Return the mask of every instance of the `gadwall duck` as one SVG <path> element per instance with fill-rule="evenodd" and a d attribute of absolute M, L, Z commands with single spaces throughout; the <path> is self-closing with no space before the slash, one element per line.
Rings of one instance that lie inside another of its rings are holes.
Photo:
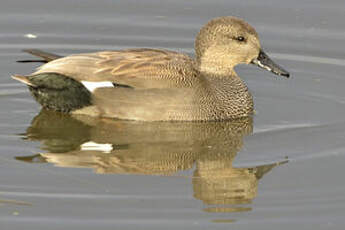
<path fill-rule="evenodd" d="M 166 50 L 142 48 L 77 54 L 64 57 L 37 50 L 25 50 L 44 59 L 39 62 L 47 62 L 35 72 L 27 76 L 17 75 L 11 77 L 26 84 L 34 97 L 45 109 L 55 110 L 67 113 L 123 119 L 149 121 L 195 121 L 224 120 L 250 116 L 253 112 L 253 99 L 247 87 L 234 71 L 235 66 L 242 63 L 253 64 L 279 75 L 288 77 L 289 73 L 276 64 L 262 51 L 257 33 L 253 27 L 239 18 L 227 16 L 213 19 L 203 26 L 196 38 L 195 43 L 196 56 L 194 59 L 184 54 Z M 21 62 L 28 62 L 36 60 L 27 60 Z"/>

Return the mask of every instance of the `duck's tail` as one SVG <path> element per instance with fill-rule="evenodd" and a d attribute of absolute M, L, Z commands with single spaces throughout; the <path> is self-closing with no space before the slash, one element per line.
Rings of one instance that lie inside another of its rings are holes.
<path fill-rule="evenodd" d="M 19 75 L 12 75 L 11 77 L 16 80 L 29 86 L 33 87 L 37 87 L 36 85 L 32 83 L 28 77 L 29 76 Z"/>
<path fill-rule="evenodd" d="M 32 62 L 37 62 L 46 63 L 59 58 L 60 58 L 64 57 L 62 56 L 51 53 L 46 52 L 41 50 L 35 49 L 24 49 L 23 52 L 25 52 L 41 58 L 44 60 L 18 60 L 17 62 L 23 63 Z"/>

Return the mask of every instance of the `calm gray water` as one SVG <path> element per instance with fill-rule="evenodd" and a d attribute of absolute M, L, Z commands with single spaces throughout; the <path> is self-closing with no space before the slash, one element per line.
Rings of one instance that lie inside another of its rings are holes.
<path fill-rule="evenodd" d="M 1 0 L 0 9 L 0 224 L 0 230 L 36 229 L 270 229 L 343 229 L 345 222 L 345 181 L 344 176 L 345 154 L 345 61 L 343 44 L 345 39 L 345 3 L 341 0 L 319 1 L 304 0 L 278 1 L 269 0 L 255 1 L 217 0 L 213 1 L 103 0 L 59 0 Z M 254 118 L 233 122 L 205 123 L 147 123 L 73 118 L 54 113 L 40 112 L 40 108 L 31 97 L 26 87 L 12 80 L 9 75 L 31 73 L 37 64 L 19 64 L 14 61 L 30 57 L 20 51 L 24 48 L 37 48 L 65 55 L 80 52 L 133 47 L 146 47 L 165 48 L 193 54 L 193 40 L 199 28 L 211 18 L 226 15 L 240 16 L 254 26 L 259 34 L 264 48 L 276 61 L 291 72 L 292 79 L 278 78 L 253 66 L 240 66 L 236 68 L 248 85 L 254 97 L 256 112 Z"/>

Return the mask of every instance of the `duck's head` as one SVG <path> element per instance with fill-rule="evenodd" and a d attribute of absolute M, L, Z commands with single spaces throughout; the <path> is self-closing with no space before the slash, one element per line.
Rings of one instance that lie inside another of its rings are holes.
<path fill-rule="evenodd" d="M 213 74 L 226 75 L 231 74 L 235 65 L 243 63 L 256 65 L 278 75 L 289 77 L 289 73 L 275 63 L 262 51 L 258 35 L 254 28 L 244 21 L 238 18 L 228 16 L 230 17 L 222 17 L 213 19 L 210 21 L 202 28 L 197 36 L 195 43 L 196 57 L 198 67 L 201 71 Z"/>

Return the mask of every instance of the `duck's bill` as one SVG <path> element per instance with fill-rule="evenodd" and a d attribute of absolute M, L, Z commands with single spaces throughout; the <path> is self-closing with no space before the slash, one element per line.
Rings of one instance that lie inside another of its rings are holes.
<path fill-rule="evenodd" d="M 251 63 L 262 68 L 271 72 L 277 75 L 288 77 L 290 76 L 289 72 L 288 72 L 278 65 L 271 60 L 266 53 L 265 53 L 261 50 L 257 58 L 253 60 L 252 61 Z"/>

